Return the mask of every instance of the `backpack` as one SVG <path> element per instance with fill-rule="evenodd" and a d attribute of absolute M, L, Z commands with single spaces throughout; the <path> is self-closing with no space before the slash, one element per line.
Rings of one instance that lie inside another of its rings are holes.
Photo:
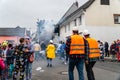
<path fill-rule="evenodd" d="M 34 53 L 33 53 L 29 56 L 28 60 L 31 64 L 34 60 Z"/>

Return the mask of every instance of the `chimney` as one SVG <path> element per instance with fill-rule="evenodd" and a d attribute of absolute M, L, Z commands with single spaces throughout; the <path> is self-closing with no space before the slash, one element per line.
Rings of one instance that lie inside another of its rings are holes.
<path fill-rule="evenodd" d="M 78 1 L 76 0 L 75 5 L 76 3 L 77 8 L 78 6 Z"/>

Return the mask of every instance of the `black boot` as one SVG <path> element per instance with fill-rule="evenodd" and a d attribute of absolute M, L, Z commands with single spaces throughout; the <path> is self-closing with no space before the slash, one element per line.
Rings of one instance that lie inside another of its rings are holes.
<path fill-rule="evenodd" d="M 47 67 L 49 67 L 50 66 L 48 62 Z"/>
<path fill-rule="evenodd" d="M 52 67 L 52 64 L 50 64 L 50 67 Z"/>

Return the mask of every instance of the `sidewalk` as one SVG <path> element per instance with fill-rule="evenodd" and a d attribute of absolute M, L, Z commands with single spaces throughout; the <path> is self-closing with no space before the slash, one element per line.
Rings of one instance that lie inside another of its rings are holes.
<path fill-rule="evenodd" d="M 112 59 L 111 55 L 110 57 L 104 57 L 105 60 L 111 61 Z M 117 61 L 117 57 L 115 60 Z"/>

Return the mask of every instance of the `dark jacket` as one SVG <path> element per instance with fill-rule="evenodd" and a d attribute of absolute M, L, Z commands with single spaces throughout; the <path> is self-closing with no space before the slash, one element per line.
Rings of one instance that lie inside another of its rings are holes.
<path fill-rule="evenodd" d="M 110 49 L 110 53 L 113 55 L 117 54 L 116 53 L 116 43 L 112 43 L 114 44 L 111 44 Z"/>

